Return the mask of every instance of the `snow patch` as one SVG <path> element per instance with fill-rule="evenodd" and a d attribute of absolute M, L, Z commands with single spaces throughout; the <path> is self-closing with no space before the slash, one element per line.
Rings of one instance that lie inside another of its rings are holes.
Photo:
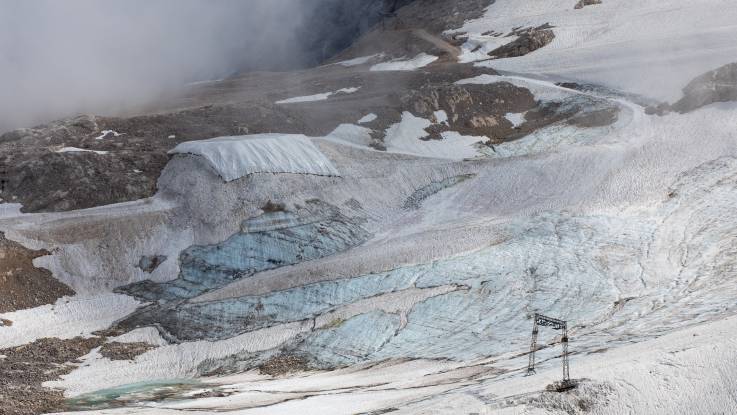
<path fill-rule="evenodd" d="M 357 92 L 361 87 L 350 87 L 348 88 L 343 88 L 336 91 L 329 92 L 317 94 L 306 96 L 301 96 L 287 99 L 275 102 L 277 104 L 288 104 L 309 102 L 322 101 L 326 100 L 334 95 L 341 94 L 351 94 Z"/>
<path fill-rule="evenodd" d="M 511 122 L 514 128 L 518 127 L 525 123 L 525 113 L 507 113 L 505 116 L 506 119 Z"/>
<path fill-rule="evenodd" d="M 123 133 L 119 133 L 113 130 L 103 130 L 101 133 L 101 135 L 97 137 L 95 137 L 95 140 L 101 140 L 108 136 L 110 133 L 111 135 L 112 133 L 113 137 L 119 137 L 126 134 Z"/>
<path fill-rule="evenodd" d="M 387 129 L 385 141 L 387 147 L 387 151 L 427 157 L 456 160 L 476 157 L 481 154 L 473 146 L 485 137 L 475 137 L 463 136 L 456 132 L 443 132 L 441 140 L 420 140 L 428 135 L 425 129 L 433 125 L 431 121 L 417 117 L 408 112 L 404 112 L 401 121 Z"/>
<path fill-rule="evenodd" d="M 327 136 L 324 139 L 337 142 L 341 144 L 356 145 L 364 147 L 368 147 L 371 142 L 372 138 L 370 134 L 372 130 L 367 128 L 351 124 L 341 124 L 332 132 Z"/>
<path fill-rule="evenodd" d="M 94 150 L 82 149 L 74 147 L 65 147 L 55 151 L 58 153 L 68 153 L 85 152 L 89 152 L 101 155 L 104 155 L 110 153 L 107 151 L 96 151 Z"/>
<path fill-rule="evenodd" d="M 91 297 L 78 296 L 61 298 L 54 304 L 2 314 L 0 317 L 13 321 L 13 325 L 9 327 L 3 327 L 0 331 L 0 348 L 12 347 L 32 342 L 40 338 L 49 337 L 68 339 L 78 336 L 88 336 L 94 331 L 106 329 L 114 322 L 131 313 L 141 304 L 131 297 L 125 295 L 111 294 L 105 294 Z"/>
<path fill-rule="evenodd" d="M 421 53 L 412 59 L 398 59 L 373 65 L 370 69 L 372 71 L 410 71 L 422 68 L 436 61 L 439 57 L 423 53 Z"/>
<path fill-rule="evenodd" d="M 289 134 L 260 134 L 258 135 L 221 137 L 208 140 L 186 142 L 178 145 L 170 154 L 192 154 L 204 157 L 225 181 L 229 182 L 254 173 L 284 173 L 307 174 L 326 176 L 341 176 L 329 159 L 316 147 L 309 137 L 303 135 Z"/>
<path fill-rule="evenodd" d="M 226 80 L 223 78 L 219 78 L 221 79 L 204 80 L 196 81 L 185 84 L 185 86 L 189 87 L 203 85 L 222 82 L 222 81 Z"/>
<path fill-rule="evenodd" d="M 448 125 L 448 116 L 447 114 L 444 110 L 434 111 L 434 116 L 437 124 L 443 124 Z"/>
<path fill-rule="evenodd" d="M 370 113 L 358 120 L 358 123 L 361 124 L 369 123 L 376 120 L 378 117 L 376 114 L 372 113 Z"/>
<path fill-rule="evenodd" d="M 382 52 L 381 54 L 376 54 L 367 56 L 359 57 L 352 59 L 338 62 L 335 64 L 347 67 L 352 67 L 362 65 L 376 59 L 379 59 L 385 56 Z"/>

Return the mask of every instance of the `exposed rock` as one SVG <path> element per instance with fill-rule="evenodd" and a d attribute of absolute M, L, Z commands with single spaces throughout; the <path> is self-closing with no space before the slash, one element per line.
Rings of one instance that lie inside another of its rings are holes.
<path fill-rule="evenodd" d="M 33 135 L 33 130 L 29 128 L 23 128 L 17 129 L 0 135 L 0 143 L 19 141 L 25 138 Z"/>
<path fill-rule="evenodd" d="M 191 399 L 198 399 L 218 397 L 226 397 L 233 393 L 229 393 L 221 390 L 209 390 L 204 392 L 198 393 L 191 395 Z"/>
<path fill-rule="evenodd" d="M 197 366 L 197 376 L 222 376 L 231 374 L 242 373 L 257 368 L 268 360 L 276 355 L 278 351 L 274 350 L 261 353 L 242 351 L 220 358 L 214 358 L 206 359 Z"/>
<path fill-rule="evenodd" d="M 602 0 L 579 0 L 579 1 L 574 7 L 574 9 L 581 9 L 586 6 L 593 5 L 602 4 Z"/>
<path fill-rule="evenodd" d="M 496 59 L 518 57 L 526 55 L 551 43 L 555 37 L 553 30 L 549 29 L 547 24 L 537 28 L 533 28 L 512 33 L 520 37 L 515 40 L 488 53 L 488 55 Z"/>
<path fill-rule="evenodd" d="M 607 406 L 611 398 L 614 389 L 608 384 L 581 379 L 582 380 L 573 380 L 567 383 L 557 382 L 551 385 L 543 392 L 525 399 L 525 403 L 530 406 L 557 413 L 578 414 L 584 414 L 592 412 L 596 409 Z"/>
<path fill-rule="evenodd" d="M 166 261 L 167 257 L 162 255 L 158 255 L 154 256 L 142 256 L 139 261 L 138 266 L 140 269 L 147 273 L 151 273 L 155 270 L 165 261 Z"/>
<path fill-rule="evenodd" d="M 158 106 L 156 114 L 126 118 L 90 117 L 63 120 L 7 134 L 0 141 L 0 184 L 4 183 L 3 198 L 5 202 L 22 203 L 22 212 L 46 212 L 75 210 L 147 198 L 157 192 L 157 180 L 169 160 L 167 152 L 182 142 L 224 136 L 275 132 L 325 136 L 342 123 L 352 123 L 368 113 L 377 113 L 377 119 L 371 126 L 376 136 L 373 146 L 381 147 L 383 130 L 401 118 L 402 108 L 401 96 L 428 84 L 448 83 L 482 74 L 494 74 L 493 69 L 456 64 L 451 67 L 428 68 L 424 71 L 371 73 L 367 68 L 350 68 L 334 65 L 293 73 L 251 73 L 220 82 L 194 87 L 178 97 Z M 362 86 L 360 91 L 337 99 L 287 106 L 273 104 L 278 99 Z M 62 146 L 108 152 L 104 155 L 88 152 L 56 153 Z M 425 51 L 429 43 L 412 36 L 407 47 Z M 105 130 L 113 130 L 121 135 L 108 134 L 107 138 L 97 139 Z M 89 131 L 93 119 L 97 127 Z"/>
<path fill-rule="evenodd" d="M 303 125 L 294 122 L 284 110 L 272 105 L 249 103 L 238 107 L 230 105 L 208 106 L 166 114 L 134 117 L 130 118 L 82 117 L 58 121 L 30 129 L 18 130 L 0 136 L 0 167 L 5 185 L 2 195 L 5 202 L 22 203 L 22 212 L 43 212 L 75 210 L 151 197 L 156 191 L 156 181 L 169 159 L 167 152 L 181 142 L 191 140 L 241 134 L 245 123 L 250 133 L 269 132 L 278 124 L 283 132 L 303 132 Z M 65 146 L 106 153 L 82 152 L 56 152 Z M 121 135 L 108 134 L 105 138 L 97 139 L 105 129 L 115 131 Z"/>
<path fill-rule="evenodd" d="M 262 210 L 266 213 L 282 212 L 286 211 L 286 206 L 282 203 L 275 203 L 270 200 L 262 207 Z"/>
<path fill-rule="evenodd" d="M 415 115 L 432 120 L 436 111 L 444 111 L 447 115 L 447 130 L 453 130 L 465 135 L 478 136 L 486 136 L 492 138 L 504 138 L 515 132 L 512 123 L 505 119 L 504 115 L 508 113 L 522 113 L 537 107 L 537 102 L 529 90 L 504 82 L 487 85 L 429 85 L 409 93 L 404 99 L 405 104 Z M 430 138 L 438 138 L 441 129 L 432 134 Z"/>
<path fill-rule="evenodd" d="M 565 120 L 570 124 L 582 127 L 598 127 L 610 125 L 616 121 L 620 110 L 618 106 L 604 100 L 578 94 L 556 101 L 537 101 L 528 89 L 504 81 L 485 85 L 463 84 L 430 84 L 422 86 L 403 97 L 403 106 L 416 115 L 436 122 L 426 130 L 429 136 L 424 139 L 440 139 L 444 131 L 455 131 L 461 134 L 471 136 L 484 136 L 489 138 L 488 145 L 493 145 L 523 137 L 535 131 L 557 122 Z M 437 111 L 444 111 L 447 116 L 447 122 L 439 123 L 435 120 Z M 510 114 L 521 115 L 522 123 L 514 124 L 506 117 Z"/>
<path fill-rule="evenodd" d="M 665 103 L 659 103 L 661 104 L 647 106 L 645 109 L 645 113 L 648 115 L 657 115 L 662 116 L 670 112 L 671 111 L 671 107 L 669 104 Z"/>
<path fill-rule="evenodd" d="M 44 338 L 23 346 L 5 349 L 0 349 L 0 354 L 5 356 L 0 362 L 0 411 L 4 415 L 32 415 L 53 412 L 63 409 L 64 397 L 62 391 L 42 387 L 43 382 L 57 379 L 61 376 L 69 373 L 76 367 L 72 363 L 100 345 L 104 339 L 95 337 L 87 339 L 79 337 L 73 339 L 63 340 L 52 338 Z"/>
<path fill-rule="evenodd" d="M 451 30 L 462 27 L 465 22 L 483 16 L 485 9 L 495 1 L 493 0 L 416 0 L 411 2 L 398 11 L 398 19 L 404 27 L 423 28 L 433 33 L 439 34 L 447 30 Z"/>
<path fill-rule="evenodd" d="M 263 374 L 276 377 L 298 372 L 303 372 L 310 369 L 308 362 L 304 357 L 292 354 L 279 354 L 269 359 L 258 367 L 260 373 Z"/>
<path fill-rule="evenodd" d="M 686 86 L 683 90 L 683 98 L 672 105 L 672 109 L 680 113 L 686 113 L 710 104 L 720 102 L 737 101 L 737 63 L 731 63 L 697 77 Z"/>
<path fill-rule="evenodd" d="M 569 124 L 585 128 L 600 127 L 610 125 L 617 121 L 619 112 L 619 108 L 614 107 L 586 112 L 575 116 L 568 120 Z"/>
<path fill-rule="evenodd" d="M 100 354 L 105 357 L 112 360 L 133 360 L 138 356 L 146 352 L 155 348 L 153 345 L 141 342 L 131 343 L 110 342 L 111 343 L 104 343 L 100 349 Z"/>
<path fill-rule="evenodd" d="M 4 233 L 0 232 L 0 312 L 10 312 L 54 303 L 58 299 L 64 296 L 70 296 L 76 294 L 73 290 L 53 277 L 50 271 L 42 268 L 38 268 L 33 265 L 33 259 L 51 254 L 45 250 L 33 250 L 26 248 L 21 245 L 6 238 Z"/>
<path fill-rule="evenodd" d="M 385 25 L 379 25 L 371 31 L 355 41 L 349 48 L 333 57 L 330 61 L 338 61 L 380 53 L 395 58 L 406 56 L 414 56 L 421 52 L 439 56 L 448 53 L 441 48 L 432 47 L 434 42 L 427 42 L 432 35 L 436 35 L 450 46 L 457 47 L 463 44 L 462 35 L 457 35 L 450 32 L 463 26 L 466 21 L 481 17 L 485 9 L 495 0 L 416 0 L 412 1 L 400 0 L 399 4 L 407 4 L 399 9 L 396 18 L 387 20 Z"/>

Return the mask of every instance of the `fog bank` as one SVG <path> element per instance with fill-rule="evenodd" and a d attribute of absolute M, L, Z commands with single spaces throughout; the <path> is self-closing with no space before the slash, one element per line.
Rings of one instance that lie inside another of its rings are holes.
<path fill-rule="evenodd" d="M 123 114 L 193 81 L 223 78 L 237 71 L 253 69 L 283 69 L 314 64 L 350 43 L 350 37 L 372 25 L 383 0 L 64 0 L 0 0 L 0 132 L 76 113 Z"/>

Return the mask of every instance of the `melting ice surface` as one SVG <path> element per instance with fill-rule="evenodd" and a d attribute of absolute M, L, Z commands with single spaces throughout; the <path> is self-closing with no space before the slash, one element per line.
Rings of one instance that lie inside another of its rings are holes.
<path fill-rule="evenodd" d="M 257 272 L 322 257 L 343 251 L 365 240 L 368 236 L 367 232 L 346 218 L 332 212 L 326 207 L 327 212 L 321 212 L 305 217 L 299 217 L 289 212 L 269 212 L 260 217 L 245 221 L 242 226 L 243 230 L 222 243 L 208 246 L 194 246 L 187 249 L 180 255 L 181 276 L 176 280 L 159 284 L 147 282 L 133 285 L 123 291 L 133 294 L 140 299 L 172 301 L 176 299 L 192 298 L 206 291 L 223 286 L 237 279 L 249 276 Z"/>
<path fill-rule="evenodd" d="M 178 279 L 164 283 L 142 282 L 119 289 L 124 292 L 146 301 L 168 302 L 192 298 L 209 290 L 222 287 L 236 280 L 248 277 L 257 272 L 319 258 L 344 251 L 363 242 L 369 237 L 369 233 L 349 219 L 339 214 L 335 208 L 318 202 L 311 202 L 304 210 L 296 213 L 283 211 L 267 212 L 242 224 L 242 231 L 219 244 L 207 246 L 192 246 L 180 254 L 181 273 Z M 182 325 L 175 322 L 194 309 L 199 310 L 198 306 L 186 306 L 175 308 L 150 307 L 128 319 L 128 324 L 145 325 L 161 320 L 160 325 L 178 339 L 193 339 L 206 333 L 217 332 L 227 329 L 225 333 L 217 333 L 217 337 L 224 338 L 238 333 L 246 327 L 256 328 L 256 323 L 245 326 L 229 320 L 229 310 L 233 320 L 246 322 L 253 317 L 243 308 L 216 307 L 220 323 L 216 325 L 207 322 L 213 315 L 203 311 L 191 317 L 192 324 Z M 233 323 L 232 328 L 226 328 L 229 323 Z M 271 311 L 266 307 L 265 315 Z M 204 326 L 196 328 L 201 322 Z"/>

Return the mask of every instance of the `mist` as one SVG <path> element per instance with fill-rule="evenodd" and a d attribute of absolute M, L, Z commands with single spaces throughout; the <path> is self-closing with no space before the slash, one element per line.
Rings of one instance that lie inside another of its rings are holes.
<path fill-rule="evenodd" d="M 80 113 L 117 115 L 134 112 L 143 105 L 176 91 L 191 82 L 223 78 L 236 72 L 250 70 L 279 70 L 315 64 L 346 44 L 346 38 L 364 30 L 372 23 L 364 18 L 368 7 L 374 7 L 382 1 L 343 0 L 69 0 L 0 0 L 0 132 Z M 314 25 L 323 16 L 334 16 L 339 5 L 338 18 L 343 22 L 338 34 L 328 25 Z M 351 9 L 346 3 L 360 6 Z M 310 26 L 319 28 L 310 33 Z"/>

